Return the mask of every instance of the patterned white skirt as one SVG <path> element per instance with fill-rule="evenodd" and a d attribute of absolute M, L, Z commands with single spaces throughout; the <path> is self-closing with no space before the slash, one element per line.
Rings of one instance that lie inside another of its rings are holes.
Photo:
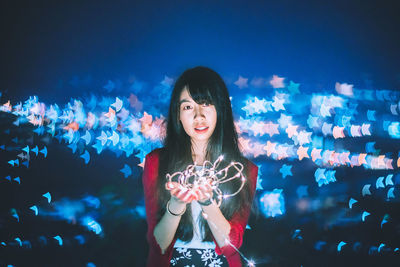
<path fill-rule="evenodd" d="M 224 255 L 217 255 L 214 249 L 202 249 L 182 248 L 178 247 L 174 249 L 173 254 L 170 262 L 171 262 L 170 266 L 179 267 L 195 267 L 199 266 L 203 267 L 205 266 L 212 267 L 228 267 L 228 263 Z"/>

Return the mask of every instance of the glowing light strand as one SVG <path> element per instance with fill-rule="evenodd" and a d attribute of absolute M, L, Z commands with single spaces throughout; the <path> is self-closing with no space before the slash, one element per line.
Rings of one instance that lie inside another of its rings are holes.
<path fill-rule="evenodd" d="M 202 211 L 202 216 L 207 220 L 208 224 L 210 224 L 224 237 L 225 245 L 229 245 L 244 259 L 249 267 L 254 267 L 255 265 L 255 263 L 251 260 L 250 260 L 237 248 L 230 242 L 229 237 L 228 237 L 221 231 L 219 229 L 211 220 L 208 220 L 208 215 L 206 212 Z"/>
<path fill-rule="evenodd" d="M 243 173 L 244 168 L 242 164 L 238 162 L 231 162 L 229 165 L 222 169 L 217 171 L 218 167 L 223 159 L 223 156 L 220 156 L 213 164 L 209 161 L 205 161 L 199 170 L 196 170 L 196 164 L 187 166 L 186 170 L 182 172 L 176 172 L 172 174 L 167 174 L 167 181 L 170 185 L 173 182 L 177 182 L 182 187 L 184 191 L 190 191 L 194 193 L 200 187 L 208 184 L 211 185 L 212 190 L 216 196 L 216 204 L 220 207 L 222 200 L 227 198 L 232 197 L 239 193 L 243 187 L 246 181 L 246 179 Z M 218 185 L 234 180 L 232 179 L 240 179 L 241 183 L 240 187 L 234 192 L 230 194 L 224 194 Z M 232 176 L 228 176 L 228 172 L 230 168 L 234 168 L 236 170 L 236 174 Z M 167 187 L 168 191 L 172 189 L 171 187 Z"/>

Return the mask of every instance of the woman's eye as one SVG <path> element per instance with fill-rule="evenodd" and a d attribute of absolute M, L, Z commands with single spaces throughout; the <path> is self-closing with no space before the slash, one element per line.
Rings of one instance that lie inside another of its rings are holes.
<path fill-rule="evenodd" d="M 191 109 L 191 106 L 187 105 L 188 106 L 183 106 L 183 110 L 187 110 Z"/>

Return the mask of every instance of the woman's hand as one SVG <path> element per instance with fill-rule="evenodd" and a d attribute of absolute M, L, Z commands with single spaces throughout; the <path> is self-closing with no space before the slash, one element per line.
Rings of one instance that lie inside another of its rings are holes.
<path fill-rule="evenodd" d="M 213 189 L 209 181 L 205 181 L 205 182 L 200 184 L 196 189 L 196 200 L 200 202 L 202 202 L 206 201 L 211 198 L 212 198 L 213 194 Z"/>
<path fill-rule="evenodd" d="M 170 191 L 172 197 L 171 200 L 174 200 L 183 203 L 187 204 L 190 203 L 194 200 L 195 200 L 197 196 L 194 190 L 190 190 L 180 184 L 176 182 L 167 182 L 166 185 L 166 189 Z"/>
<path fill-rule="evenodd" d="M 205 182 L 197 184 L 191 189 L 189 189 L 176 182 L 167 182 L 166 185 L 166 189 L 170 191 L 172 197 L 171 200 L 174 200 L 183 203 L 187 204 L 192 202 L 194 200 L 200 201 L 202 202 L 212 198 L 213 192 L 212 186 L 211 186 L 210 182 L 206 181 Z"/>

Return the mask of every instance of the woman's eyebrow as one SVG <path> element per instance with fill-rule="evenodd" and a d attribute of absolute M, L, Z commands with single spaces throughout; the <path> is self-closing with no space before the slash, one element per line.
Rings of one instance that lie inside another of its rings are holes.
<path fill-rule="evenodd" d="M 186 99 L 183 99 L 179 101 L 179 105 L 181 105 L 181 104 L 186 102 L 190 102 L 190 101 Z"/>

